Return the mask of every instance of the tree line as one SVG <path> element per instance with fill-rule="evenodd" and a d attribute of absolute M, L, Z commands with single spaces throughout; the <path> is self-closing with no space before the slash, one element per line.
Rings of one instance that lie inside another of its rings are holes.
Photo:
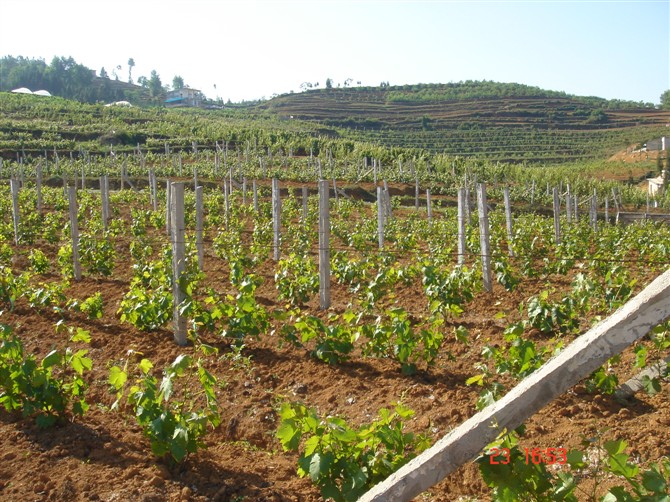
<path fill-rule="evenodd" d="M 48 65 L 43 59 L 35 59 L 22 57 L 4 56 L 0 60 L 0 91 L 8 92 L 17 88 L 25 87 L 33 91 L 44 89 L 56 96 L 88 103 L 109 102 L 124 100 L 137 104 L 158 104 L 162 102 L 166 90 L 157 72 L 153 70 L 149 78 L 141 76 L 137 79 L 138 86 L 133 84 L 131 74 L 132 68 L 135 64 L 133 58 L 129 58 L 129 82 L 119 81 L 115 74 L 113 80 L 103 67 L 98 77 L 93 69 L 76 62 L 72 57 L 54 57 Z M 184 86 L 182 77 L 176 76 L 172 83 L 176 86 Z"/>

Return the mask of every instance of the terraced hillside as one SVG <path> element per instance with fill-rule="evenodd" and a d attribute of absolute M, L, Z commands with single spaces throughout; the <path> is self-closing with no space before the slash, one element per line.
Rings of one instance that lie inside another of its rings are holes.
<path fill-rule="evenodd" d="M 498 84 L 490 82 L 468 82 L 459 84 L 403 86 L 395 87 L 322 89 L 281 96 L 262 104 L 261 108 L 286 119 L 290 118 L 318 122 L 325 126 L 344 128 L 343 136 L 391 146 L 419 148 L 435 153 L 464 156 L 474 156 L 503 161 L 568 161 L 608 157 L 617 151 L 667 132 L 666 126 L 670 123 L 670 111 L 662 111 L 649 104 L 607 100 L 590 97 L 578 97 L 517 84 Z"/>

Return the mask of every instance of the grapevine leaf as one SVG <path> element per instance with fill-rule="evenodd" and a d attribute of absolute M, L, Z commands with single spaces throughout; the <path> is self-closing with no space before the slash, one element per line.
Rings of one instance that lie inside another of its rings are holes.
<path fill-rule="evenodd" d="M 478 374 L 467 379 L 465 383 L 469 386 L 475 384 L 479 386 L 482 386 L 484 381 L 485 375 L 483 374 Z"/>
<path fill-rule="evenodd" d="M 619 441 L 608 441 L 603 445 L 604 449 L 608 452 L 609 455 L 613 456 L 624 452 L 627 445 L 626 441 L 621 440 Z"/>
<path fill-rule="evenodd" d="M 662 475 L 654 469 L 646 471 L 642 473 L 642 484 L 644 488 L 656 494 L 665 494 L 668 487 L 666 481 Z"/>
<path fill-rule="evenodd" d="M 143 374 L 148 374 L 151 369 L 152 369 L 153 365 L 150 360 L 146 359 L 142 359 L 138 365 Z"/>
<path fill-rule="evenodd" d="M 43 359 L 41 364 L 42 368 L 46 369 L 56 365 L 60 364 L 62 360 L 62 356 L 57 350 L 53 350 Z"/>
<path fill-rule="evenodd" d="M 83 328 L 77 328 L 76 333 L 72 336 L 71 341 L 74 342 L 78 342 L 78 341 L 86 343 L 90 343 L 91 340 L 90 331 L 82 329 Z"/>
<path fill-rule="evenodd" d="M 620 486 L 616 486 L 611 489 L 601 500 L 603 502 L 632 502 L 635 500 L 624 488 Z"/>
<path fill-rule="evenodd" d="M 586 465 L 583 458 L 583 452 L 579 450 L 574 449 L 567 452 L 567 462 L 573 469 L 577 469 L 582 468 Z"/>
<path fill-rule="evenodd" d="M 645 390 L 649 396 L 653 396 L 661 391 L 661 386 L 660 382 L 658 378 L 652 378 L 648 375 L 644 375 L 642 379 L 642 384 Z"/>
<path fill-rule="evenodd" d="M 189 355 L 180 354 L 175 360 L 172 364 L 170 368 L 176 375 L 181 376 L 185 370 L 191 366 L 191 359 Z"/>
<path fill-rule="evenodd" d="M 92 370 L 92 360 L 84 355 L 86 355 L 88 351 L 84 350 L 79 350 L 74 356 L 71 363 L 72 367 L 79 375 L 83 374 L 84 370 Z"/>
<path fill-rule="evenodd" d="M 301 431 L 299 427 L 297 427 L 295 421 L 291 419 L 282 421 L 282 422 L 277 431 L 276 436 L 282 444 L 284 451 L 292 451 L 297 450 L 301 437 Z"/>

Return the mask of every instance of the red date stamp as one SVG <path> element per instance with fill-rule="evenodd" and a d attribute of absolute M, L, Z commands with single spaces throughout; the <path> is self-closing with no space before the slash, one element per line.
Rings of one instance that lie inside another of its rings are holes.
<path fill-rule="evenodd" d="M 567 463 L 567 450 L 564 448 L 554 448 L 550 447 L 545 449 L 537 448 L 524 448 L 523 451 L 526 464 L 545 464 L 549 465 L 558 464 L 562 465 Z M 490 465 L 509 464 L 511 460 L 511 451 L 507 448 L 492 448 L 490 451 L 489 459 Z"/>

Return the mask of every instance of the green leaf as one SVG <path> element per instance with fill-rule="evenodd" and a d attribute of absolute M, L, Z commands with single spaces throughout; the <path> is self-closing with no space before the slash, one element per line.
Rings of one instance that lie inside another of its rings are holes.
<path fill-rule="evenodd" d="M 49 414 L 41 414 L 36 417 L 36 423 L 39 428 L 47 428 L 52 426 L 56 423 L 57 417 L 53 415 Z"/>
<path fill-rule="evenodd" d="M 558 472 L 557 476 L 560 482 L 557 482 L 554 486 L 553 495 L 552 499 L 555 501 L 560 501 L 565 500 L 573 493 L 577 486 L 573 476 L 569 473 L 562 472 Z"/>
<path fill-rule="evenodd" d="M 305 443 L 304 448 L 304 456 L 310 456 L 320 448 L 324 448 L 321 444 L 323 440 L 323 442 L 328 442 L 329 435 L 320 436 L 318 435 L 314 435 L 308 439 Z"/>
<path fill-rule="evenodd" d="M 642 384 L 645 390 L 649 396 L 653 396 L 658 393 L 662 390 L 660 382 L 658 378 L 652 378 L 648 375 L 644 375 L 642 379 Z"/>
<path fill-rule="evenodd" d="M 665 494 L 668 487 L 667 483 L 663 476 L 657 471 L 652 469 L 642 473 L 642 484 L 644 488 L 656 494 Z"/>
<path fill-rule="evenodd" d="M 89 351 L 83 350 L 79 350 L 74 356 L 71 363 L 72 368 L 81 376 L 85 370 L 92 370 L 92 360 L 84 355 Z"/>
<path fill-rule="evenodd" d="M 610 455 L 609 460 L 609 467 L 612 473 L 621 475 L 630 480 L 637 476 L 639 469 L 637 466 L 628 463 L 628 455 L 624 453 L 619 453 L 614 455 Z"/>
<path fill-rule="evenodd" d="M 297 427 L 295 421 L 291 419 L 282 421 L 276 433 L 276 436 L 282 444 L 284 451 L 294 451 L 298 449 L 299 443 L 302 435 L 299 427 Z"/>
<path fill-rule="evenodd" d="M 218 354 L 218 348 L 212 346 L 204 343 L 200 343 L 198 347 L 205 356 L 209 356 Z"/>
<path fill-rule="evenodd" d="M 604 448 L 610 456 L 613 456 L 624 452 L 627 446 L 626 442 L 622 440 L 618 441 L 609 441 L 605 442 L 603 446 Z"/>
<path fill-rule="evenodd" d="M 312 481 L 317 481 L 319 478 L 322 472 L 327 471 L 327 466 L 329 463 L 327 457 L 322 457 L 320 453 L 317 452 L 312 455 L 309 466 L 309 476 Z"/>
<path fill-rule="evenodd" d="M 151 361 L 147 359 L 142 359 L 138 365 L 138 366 L 143 374 L 148 374 L 149 372 L 153 367 L 153 365 Z"/>
<path fill-rule="evenodd" d="M 583 452 L 575 449 L 568 451 L 567 456 L 567 462 L 573 469 L 577 469 L 585 467 L 585 463 L 583 457 Z"/>
<path fill-rule="evenodd" d="M 46 369 L 51 367 L 57 365 L 61 364 L 62 356 L 57 350 L 53 350 L 43 359 L 41 364 L 42 368 Z"/>
<path fill-rule="evenodd" d="M 79 342 L 90 343 L 91 340 L 90 331 L 85 330 L 81 328 L 77 328 L 76 331 L 75 335 L 72 336 L 71 341 L 74 342 Z"/>
<path fill-rule="evenodd" d="M 636 499 L 629 494 L 624 488 L 620 486 L 612 487 L 609 492 L 601 499 L 601 502 L 634 502 Z"/>
<path fill-rule="evenodd" d="M 191 366 L 191 357 L 187 355 L 181 354 L 175 360 L 169 368 L 174 371 L 180 377 L 184 372 L 186 370 Z"/>
<path fill-rule="evenodd" d="M 173 389 L 173 379 L 174 373 L 165 372 L 166 373 L 161 382 L 160 389 L 162 395 L 162 399 L 165 403 L 169 401 L 172 395 Z"/>
<path fill-rule="evenodd" d="M 484 382 L 485 376 L 484 374 L 479 374 L 471 377 L 466 380 L 466 385 L 471 385 L 475 384 L 479 386 L 482 386 Z"/>
<path fill-rule="evenodd" d="M 113 386 L 115 390 L 121 389 L 125 384 L 127 380 L 127 375 L 121 368 L 117 366 L 113 366 L 110 370 L 109 383 Z"/>

